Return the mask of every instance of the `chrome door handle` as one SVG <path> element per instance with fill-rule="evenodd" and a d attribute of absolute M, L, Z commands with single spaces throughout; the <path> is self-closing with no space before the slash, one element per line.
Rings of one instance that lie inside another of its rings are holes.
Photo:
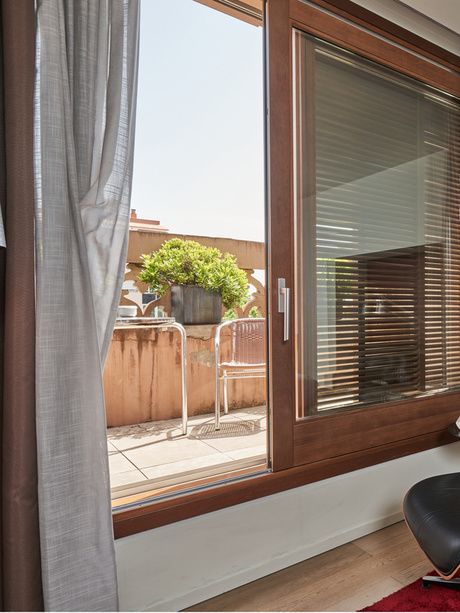
<path fill-rule="evenodd" d="M 289 340 L 290 328 L 290 288 L 286 287 L 284 278 L 278 278 L 278 312 L 284 314 L 283 327 L 283 341 L 285 342 Z"/>
<path fill-rule="evenodd" d="M 290 333 L 290 288 L 284 288 L 282 291 L 284 298 L 284 327 L 283 341 L 288 341 Z"/>

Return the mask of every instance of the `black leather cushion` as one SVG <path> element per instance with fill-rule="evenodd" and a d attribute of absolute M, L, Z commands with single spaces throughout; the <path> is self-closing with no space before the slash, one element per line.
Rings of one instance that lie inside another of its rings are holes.
<path fill-rule="evenodd" d="M 420 546 L 438 570 L 445 575 L 451 574 L 460 563 L 460 472 L 428 478 L 413 486 L 406 495 L 404 502 L 404 512 L 406 520 Z"/>

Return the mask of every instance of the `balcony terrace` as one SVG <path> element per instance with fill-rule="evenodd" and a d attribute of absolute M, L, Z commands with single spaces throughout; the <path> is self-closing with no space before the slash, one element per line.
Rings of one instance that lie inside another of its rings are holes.
<path fill-rule="evenodd" d="M 186 326 L 186 357 L 188 420 L 187 435 L 183 435 L 181 428 L 181 351 L 180 334 L 175 330 L 146 325 L 116 325 L 104 373 L 110 471 L 113 498 L 120 498 L 133 493 L 170 487 L 178 484 L 249 469 L 267 464 L 266 382 L 264 378 L 230 380 L 228 384 L 229 413 L 221 417 L 220 430 L 216 430 L 214 422 L 215 382 L 214 325 Z M 158 305 L 169 315 L 171 306 L 169 293 L 145 308 L 142 304 L 142 294 L 148 288 L 137 280 L 141 265 L 141 254 L 155 251 L 165 241 L 175 237 L 190 239 L 235 255 L 239 266 L 247 273 L 251 296 L 249 302 L 236 312 L 238 317 L 246 317 L 253 306 L 257 307 L 260 314 L 265 317 L 265 287 L 253 274 L 265 268 L 264 243 L 209 237 L 176 235 L 166 232 L 138 227 L 131 229 L 126 277 L 121 305 L 136 305 L 138 317 L 151 316 Z M 224 356 L 230 352 L 230 336 L 222 336 L 222 351 Z"/>

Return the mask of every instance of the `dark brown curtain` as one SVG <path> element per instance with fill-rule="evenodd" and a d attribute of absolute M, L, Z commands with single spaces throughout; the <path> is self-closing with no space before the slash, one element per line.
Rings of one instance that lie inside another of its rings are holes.
<path fill-rule="evenodd" d="M 1 475 L 0 606 L 3 611 L 43 611 L 38 517 L 35 415 L 35 307 L 34 284 L 34 194 L 33 151 L 33 111 L 35 32 L 35 15 L 34 0 L 0 0 L 1 35 L 0 48 L 0 195 L 5 225 L 7 249 L 0 249 L 0 355 Z"/>

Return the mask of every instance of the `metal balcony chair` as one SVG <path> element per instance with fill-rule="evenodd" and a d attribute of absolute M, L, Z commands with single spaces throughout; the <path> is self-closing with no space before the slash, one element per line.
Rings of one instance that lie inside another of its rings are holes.
<path fill-rule="evenodd" d="M 226 321 L 217 326 L 215 336 L 215 360 L 216 364 L 215 375 L 215 429 L 220 430 L 220 414 L 221 410 L 220 391 L 220 382 L 223 381 L 224 403 L 224 413 L 228 414 L 228 381 L 232 379 L 261 378 L 266 376 L 266 323 L 264 318 L 244 318 Z M 222 340 L 222 334 L 224 330 L 229 331 L 230 341 L 230 349 L 229 356 L 223 356 L 221 344 Z"/>

